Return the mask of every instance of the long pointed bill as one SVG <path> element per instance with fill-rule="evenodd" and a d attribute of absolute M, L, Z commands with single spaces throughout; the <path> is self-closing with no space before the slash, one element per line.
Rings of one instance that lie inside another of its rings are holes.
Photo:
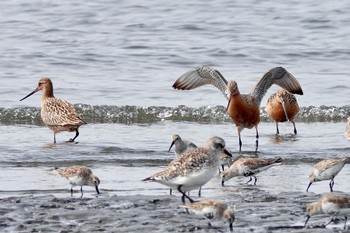
<path fill-rule="evenodd" d="M 307 218 L 305 222 L 304 227 L 305 228 L 309 219 L 310 219 L 310 215 L 307 215 Z"/>
<path fill-rule="evenodd" d="M 312 184 L 312 182 L 310 182 L 306 190 L 307 193 L 309 189 Z"/>
<path fill-rule="evenodd" d="M 286 109 L 285 102 L 283 98 L 282 103 L 282 107 L 286 117 L 286 120 L 289 121 L 288 115 Z"/>
<path fill-rule="evenodd" d="M 168 152 L 170 152 L 171 149 L 175 142 L 176 141 L 172 141 L 172 142 L 169 148 Z"/>
<path fill-rule="evenodd" d="M 226 108 L 226 113 L 228 110 L 230 105 L 231 99 L 230 97 Z"/>
<path fill-rule="evenodd" d="M 98 187 L 99 186 L 95 186 L 96 191 L 99 196 L 100 193 Z"/>
<path fill-rule="evenodd" d="M 232 157 L 232 154 L 228 151 L 225 149 L 223 151 L 227 156 Z"/>
<path fill-rule="evenodd" d="M 38 86 L 36 89 L 23 98 L 19 100 L 21 101 L 27 98 L 40 90 Z"/>

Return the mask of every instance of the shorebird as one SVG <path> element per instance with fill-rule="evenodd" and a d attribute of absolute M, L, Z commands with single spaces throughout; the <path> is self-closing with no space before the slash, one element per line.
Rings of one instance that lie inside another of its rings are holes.
<path fill-rule="evenodd" d="M 326 226 L 332 222 L 335 221 L 335 217 L 338 215 L 344 215 L 345 219 L 344 227 L 344 231 L 346 229 L 347 215 L 348 214 L 350 214 L 350 197 L 348 196 L 339 195 L 331 194 L 326 194 L 319 198 L 317 202 L 314 202 L 308 205 L 306 210 L 307 212 L 307 218 L 304 227 L 306 227 L 307 223 L 311 216 L 319 214 L 327 214 L 331 216 L 331 221 L 330 221 L 324 225 Z"/>
<path fill-rule="evenodd" d="M 173 146 L 175 146 L 174 151 L 176 157 L 178 157 L 184 153 L 194 149 L 198 147 L 193 143 L 189 141 L 185 140 L 184 140 L 177 134 L 173 134 L 171 137 L 171 144 L 168 151 L 169 153 Z M 198 193 L 199 198 L 201 195 L 201 187 L 200 187 Z M 170 195 L 172 195 L 172 189 L 170 189 Z"/>
<path fill-rule="evenodd" d="M 87 167 L 83 166 L 69 166 L 71 167 L 61 168 L 55 168 L 55 169 L 59 174 L 61 176 L 69 180 L 69 182 L 71 185 L 71 196 L 73 196 L 73 187 L 76 186 L 81 186 L 81 197 L 83 197 L 83 186 L 91 186 L 95 188 L 98 195 L 99 194 L 100 194 L 98 187 L 100 183 L 100 179 L 92 173 L 91 169 Z"/>
<path fill-rule="evenodd" d="M 296 78 L 285 69 L 282 67 L 277 67 L 270 70 L 259 80 L 251 94 L 241 95 L 236 82 L 232 81 L 228 82 L 219 71 L 211 67 L 205 66 L 200 66 L 185 73 L 176 80 L 172 87 L 176 89 L 189 90 L 208 84 L 212 84 L 221 91 L 228 100 L 227 111 L 228 115 L 231 117 L 237 128 L 239 140 L 239 151 L 241 151 L 242 144 L 241 137 L 241 131 L 245 128 L 255 128 L 256 132 L 256 152 L 258 149 L 258 140 L 259 136 L 258 131 L 258 125 L 260 121 L 260 103 L 269 88 L 274 84 L 278 85 L 290 92 L 294 94 L 303 94 L 302 88 Z"/>
<path fill-rule="evenodd" d="M 78 130 L 80 126 L 87 123 L 77 114 L 73 105 L 66 101 L 55 97 L 53 93 L 53 87 L 52 83 L 50 79 L 46 77 L 39 79 L 38 87 L 36 89 L 20 100 L 21 101 L 27 98 L 42 89 L 43 93 L 41 103 L 41 118 L 45 125 L 54 132 L 54 143 L 56 143 L 56 133 L 63 131 L 76 132 L 76 136 L 67 142 L 73 142 L 80 135 Z"/>
<path fill-rule="evenodd" d="M 207 183 L 217 172 L 218 167 L 220 164 L 221 152 L 223 152 L 229 156 L 233 156 L 225 149 L 225 142 L 222 138 L 215 136 L 207 140 L 203 146 L 183 154 L 179 157 L 170 162 L 164 170 L 144 179 L 143 181 L 154 181 L 167 186 L 173 189 L 177 189 L 182 195 L 182 202 L 185 203 L 185 197 L 191 202 L 195 202 L 185 193 L 187 192 L 200 187 Z"/>
<path fill-rule="evenodd" d="M 294 119 L 298 112 L 299 112 L 299 108 L 297 100 L 295 96 L 287 91 L 283 89 L 280 89 L 279 91 L 270 96 L 267 102 L 265 109 L 268 115 L 275 121 L 276 127 L 276 134 L 279 134 L 279 130 L 278 125 L 279 122 L 284 122 L 288 121 L 292 122 L 294 129 L 294 133 L 296 136 L 297 132 Z"/>
<path fill-rule="evenodd" d="M 236 161 L 226 170 L 221 174 L 222 178 L 222 186 L 224 186 L 224 182 L 232 178 L 237 176 L 241 176 L 250 177 L 249 182 L 248 180 L 247 185 L 251 180 L 252 182 L 252 175 L 254 178 L 254 185 L 256 185 L 257 179 L 256 174 L 262 171 L 266 170 L 272 166 L 281 164 L 281 158 L 273 159 L 248 158 L 241 158 Z"/>
<path fill-rule="evenodd" d="M 189 141 L 185 140 L 184 140 L 177 134 L 173 134 L 171 137 L 171 144 L 168 151 L 169 153 L 171 149 L 174 145 L 175 146 L 174 151 L 175 155 L 178 157 L 182 154 L 186 152 L 194 149 L 198 147 L 193 143 Z"/>
<path fill-rule="evenodd" d="M 345 129 L 345 133 L 344 134 L 347 139 L 350 140 L 350 117 L 348 117 L 347 120 L 347 124 Z"/>
<path fill-rule="evenodd" d="M 221 220 L 229 223 L 229 227 L 230 231 L 234 230 L 232 225 L 235 219 L 234 211 L 228 207 L 226 203 L 222 201 L 216 200 L 202 200 L 204 201 L 200 201 L 184 205 L 181 207 L 185 208 L 190 211 L 197 215 L 201 215 L 210 220 Z M 211 223 L 209 222 L 208 226 L 211 226 Z"/>
<path fill-rule="evenodd" d="M 333 192 L 334 180 L 335 176 L 341 171 L 347 161 L 347 158 L 342 158 L 340 159 L 333 159 L 323 160 L 315 164 L 314 167 L 313 171 L 310 173 L 309 178 L 309 184 L 306 190 L 308 192 L 309 189 L 313 182 L 316 182 L 324 180 L 330 180 L 329 186 L 330 188 L 330 192 Z"/>

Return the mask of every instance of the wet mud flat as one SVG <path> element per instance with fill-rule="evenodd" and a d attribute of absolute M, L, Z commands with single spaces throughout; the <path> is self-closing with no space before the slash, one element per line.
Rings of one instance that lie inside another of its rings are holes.
<path fill-rule="evenodd" d="M 182 208 L 179 194 L 156 196 L 141 195 L 121 196 L 104 194 L 97 197 L 76 197 L 58 198 L 53 195 L 39 195 L 35 194 L 9 197 L 0 199 L 0 232 L 7 232 L 140 232 L 230 232 L 228 224 L 218 221 L 211 221 L 211 227 L 207 226 L 209 221 L 200 216 L 189 214 Z M 272 195 L 257 189 L 249 187 L 237 191 L 229 190 L 220 198 L 236 209 L 236 217 L 233 232 L 350 232 L 342 229 L 344 222 L 340 221 L 325 228 L 322 225 L 331 219 L 326 215 L 315 216 L 311 218 L 306 229 L 302 227 L 305 220 L 305 204 L 317 199 L 319 195 L 299 192 L 289 193 L 281 193 L 277 195 Z"/>

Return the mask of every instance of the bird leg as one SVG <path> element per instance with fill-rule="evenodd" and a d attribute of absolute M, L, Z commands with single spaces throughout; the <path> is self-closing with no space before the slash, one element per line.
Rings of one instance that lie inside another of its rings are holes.
<path fill-rule="evenodd" d="M 329 184 L 330 188 L 330 192 L 333 192 L 334 180 L 334 176 L 332 176 L 332 177 Z"/>
<path fill-rule="evenodd" d="M 184 204 L 185 204 L 185 198 L 187 198 L 191 203 L 196 202 L 194 200 L 187 195 L 186 194 L 186 193 L 181 190 L 182 185 L 179 185 L 177 189 L 178 189 L 178 191 L 182 194 L 182 198 L 181 199 Z"/>
<path fill-rule="evenodd" d="M 295 123 L 296 122 L 292 121 L 294 128 L 294 134 L 297 135 L 297 130 L 295 124 Z"/>
<path fill-rule="evenodd" d="M 251 180 L 252 182 L 252 177 L 250 175 L 250 180 L 249 178 L 248 182 L 245 183 L 248 184 Z"/>
<path fill-rule="evenodd" d="M 279 134 L 278 122 L 276 120 L 276 135 L 280 135 Z"/>
<path fill-rule="evenodd" d="M 326 226 L 330 224 L 330 223 L 334 222 L 334 217 L 332 216 L 331 220 L 327 223 L 323 226 Z"/>
<path fill-rule="evenodd" d="M 172 195 L 172 189 L 170 189 L 170 195 Z"/>
<path fill-rule="evenodd" d="M 258 141 L 259 137 L 258 130 L 257 126 L 255 126 L 256 132 L 256 150 L 255 150 L 257 153 L 258 149 Z"/>
<path fill-rule="evenodd" d="M 254 185 L 256 185 L 257 179 L 256 175 L 255 177 L 254 175 L 255 182 L 254 180 Z"/>
<path fill-rule="evenodd" d="M 81 199 L 83 196 L 83 188 L 82 185 L 80 191 L 81 189 Z"/>
<path fill-rule="evenodd" d="M 201 188 L 203 187 L 200 187 L 198 193 L 198 197 L 201 197 Z"/>
<path fill-rule="evenodd" d="M 75 137 L 68 140 L 70 141 L 67 142 L 74 142 L 74 141 L 79 135 L 78 129 L 75 130 L 76 134 Z"/>
<path fill-rule="evenodd" d="M 347 216 L 345 214 L 345 221 L 344 226 L 344 230 L 346 230 Z"/>
<path fill-rule="evenodd" d="M 239 134 L 239 152 L 241 152 L 242 143 L 240 133 Z"/>
<path fill-rule="evenodd" d="M 71 188 L 71 197 L 73 197 L 73 185 Z"/>
<path fill-rule="evenodd" d="M 307 223 L 309 220 L 311 216 L 309 215 L 308 214 L 305 222 L 304 227 L 305 228 L 306 227 Z"/>

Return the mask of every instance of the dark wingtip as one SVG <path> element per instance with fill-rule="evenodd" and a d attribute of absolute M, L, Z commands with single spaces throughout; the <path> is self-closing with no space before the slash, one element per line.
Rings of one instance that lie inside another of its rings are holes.
<path fill-rule="evenodd" d="M 303 95 L 303 91 L 304 90 L 301 89 L 297 90 L 298 91 L 294 94 Z"/>
<path fill-rule="evenodd" d="M 142 180 L 143 181 L 148 181 L 152 180 L 151 177 L 149 177 Z"/>
<path fill-rule="evenodd" d="M 186 90 L 186 86 L 184 84 L 180 84 L 182 83 L 178 81 L 180 80 L 176 80 L 172 86 L 174 89 L 182 90 Z"/>

